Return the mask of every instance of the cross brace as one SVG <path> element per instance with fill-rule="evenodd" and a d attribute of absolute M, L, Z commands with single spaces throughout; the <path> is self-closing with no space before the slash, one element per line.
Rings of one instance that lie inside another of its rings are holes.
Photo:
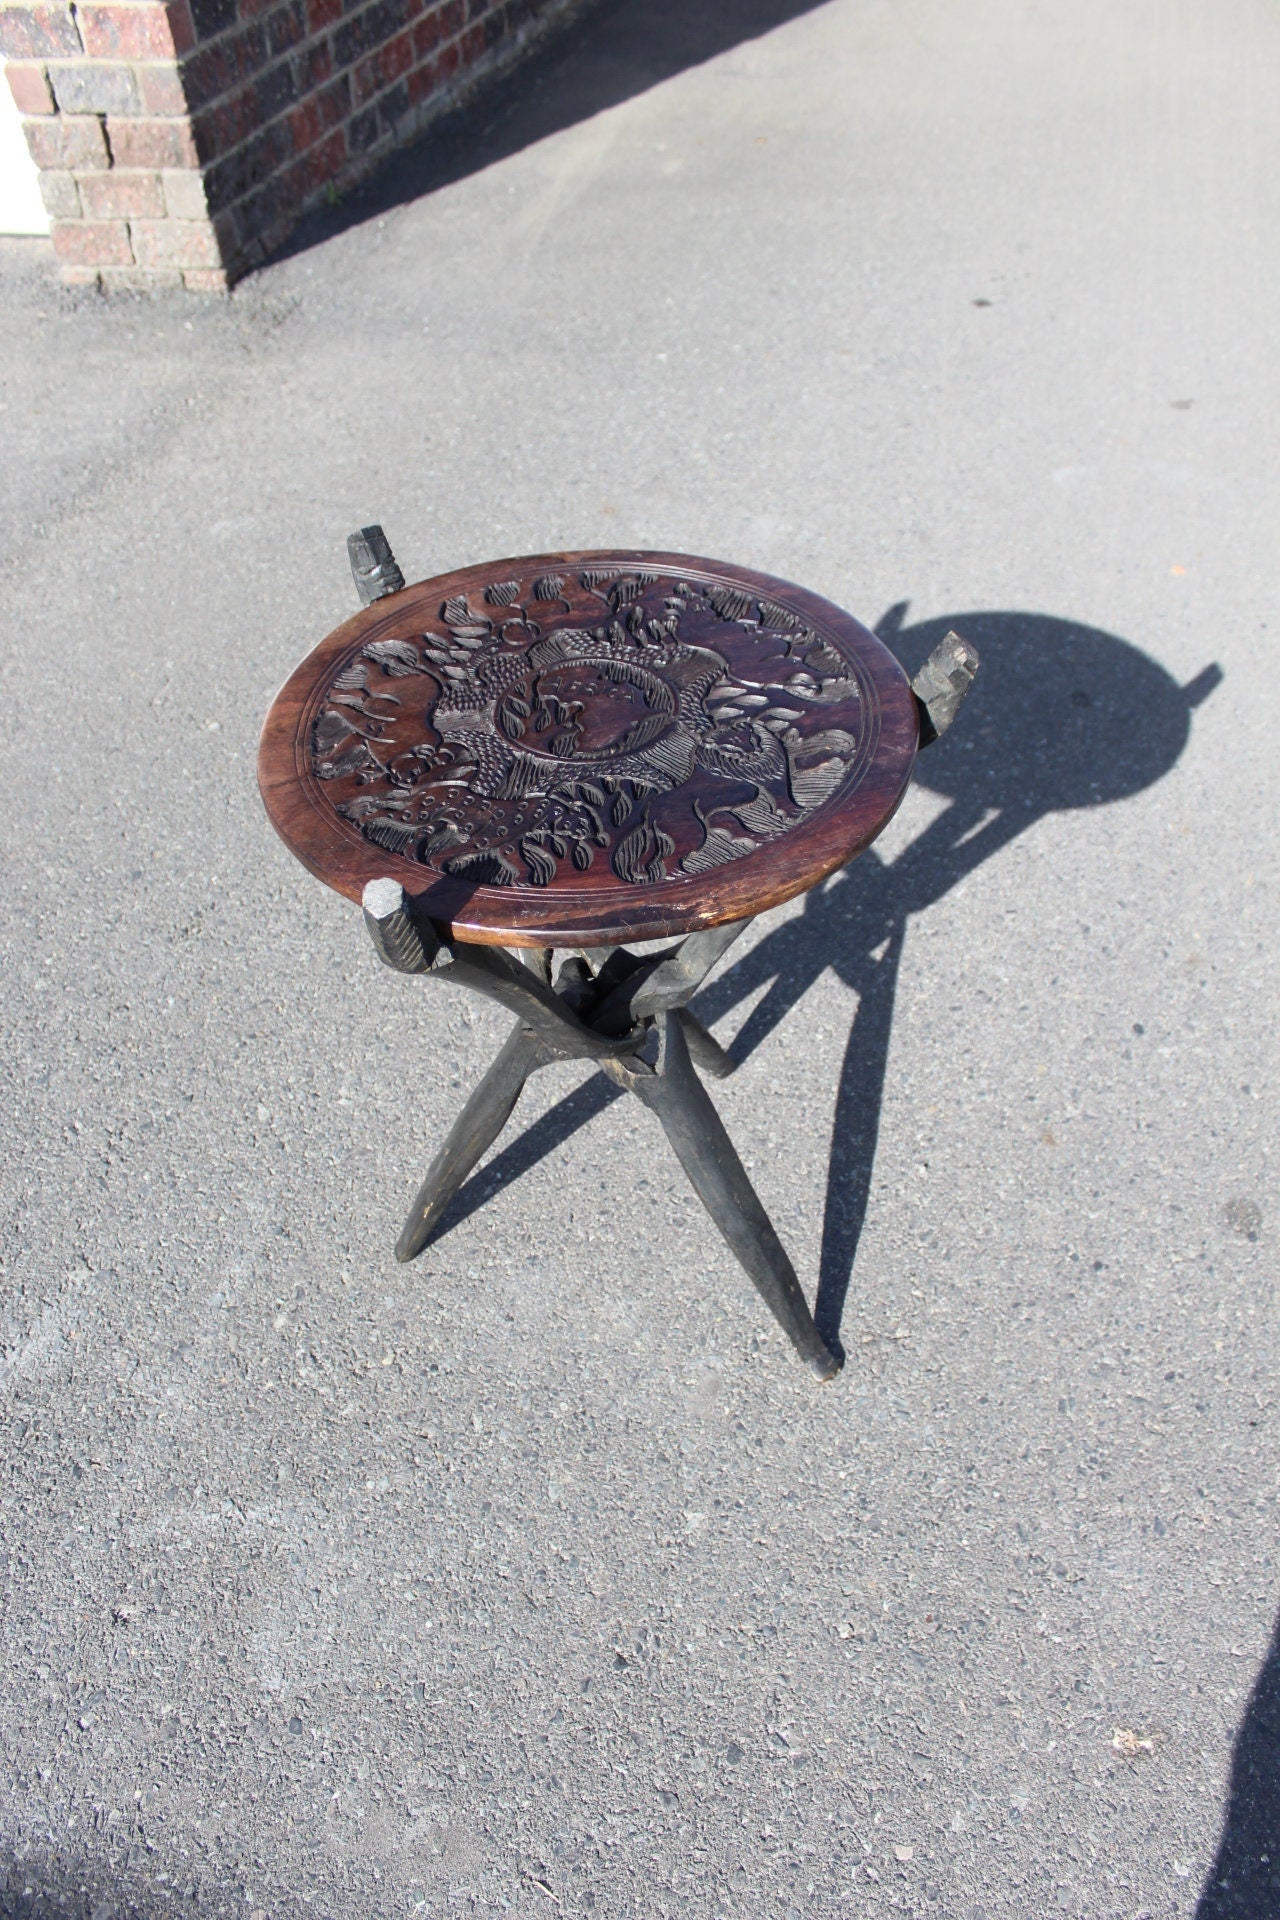
<path fill-rule="evenodd" d="M 697 1195 L 799 1354 L 819 1378 L 831 1379 L 842 1363 L 820 1337 L 790 1261 L 696 1070 L 724 1078 L 735 1063 L 685 1005 L 715 963 L 750 922 L 741 921 L 692 935 L 658 953 L 639 957 L 621 946 L 567 957 L 551 982 L 552 950 L 532 948 L 522 960 L 504 949 L 443 942 L 394 879 L 369 883 L 363 897 L 366 924 L 379 958 L 396 970 L 466 987 L 509 1008 L 518 1018 L 504 1046 L 467 1102 L 426 1175 L 396 1244 L 396 1258 L 408 1262 L 424 1249 L 451 1199 L 505 1125 L 529 1076 L 554 1060 L 587 1058 L 654 1112 Z"/>

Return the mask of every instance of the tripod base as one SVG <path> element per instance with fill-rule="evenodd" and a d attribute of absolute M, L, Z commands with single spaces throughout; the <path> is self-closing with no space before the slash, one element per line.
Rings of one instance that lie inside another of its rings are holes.
<path fill-rule="evenodd" d="M 564 962 L 554 988 L 550 985 L 550 952 L 536 950 L 521 964 L 500 950 L 448 949 L 415 921 L 410 903 L 393 882 L 372 883 L 366 894 L 366 918 L 379 955 L 396 970 L 455 980 L 517 1009 L 521 1017 L 454 1124 L 415 1198 L 395 1247 L 396 1259 L 409 1262 L 425 1249 L 451 1200 L 504 1128 L 530 1075 L 558 1058 L 590 1057 L 623 1089 L 636 1095 L 657 1117 L 678 1161 L 714 1223 L 796 1350 L 817 1377 L 827 1381 L 839 1371 L 843 1361 L 820 1337 L 791 1263 L 695 1068 L 722 1078 L 734 1069 L 732 1058 L 684 1005 L 740 926 L 691 936 L 674 949 L 642 959 L 619 947 L 606 952 L 596 972 L 579 956 Z"/>

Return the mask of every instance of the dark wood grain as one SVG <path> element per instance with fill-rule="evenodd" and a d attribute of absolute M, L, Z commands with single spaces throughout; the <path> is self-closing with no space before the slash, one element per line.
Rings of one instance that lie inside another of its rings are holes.
<path fill-rule="evenodd" d="M 735 566 L 681 555 L 625 551 L 563 554 L 489 562 L 407 587 L 361 611 L 323 641 L 290 677 L 266 717 L 259 753 L 259 782 L 268 813 L 288 847 L 323 881 L 356 900 L 371 877 L 397 878 L 432 921 L 459 939 L 501 945 L 586 946 L 674 935 L 746 918 L 806 890 L 856 855 L 881 831 L 905 792 L 919 739 L 918 709 L 904 674 L 884 644 L 845 612 L 801 587 Z"/>

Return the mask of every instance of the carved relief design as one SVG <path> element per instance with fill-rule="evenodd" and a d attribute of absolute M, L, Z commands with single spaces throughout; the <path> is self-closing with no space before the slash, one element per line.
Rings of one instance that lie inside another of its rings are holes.
<path fill-rule="evenodd" d="M 374 844 L 409 861 L 489 887 L 650 886 L 706 872 L 790 831 L 859 774 L 874 743 L 871 685 L 859 664 L 781 603 L 756 597 L 737 587 L 614 568 L 494 581 L 443 602 L 431 631 L 372 641 L 345 659 L 325 690 L 309 734 L 311 767 L 341 816 Z"/>

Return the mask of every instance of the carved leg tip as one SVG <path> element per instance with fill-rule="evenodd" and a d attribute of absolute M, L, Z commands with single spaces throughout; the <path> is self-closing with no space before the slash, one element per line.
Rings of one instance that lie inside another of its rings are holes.
<path fill-rule="evenodd" d="M 406 897 L 403 887 L 394 879 L 384 877 L 368 881 L 363 889 L 362 904 L 364 912 L 377 920 L 385 920 L 405 907 Z"/>
<path fill-rule="evenodd" d="M 375 949 L 383 963 L 402 973 L 418 974 L 430 972 L 441 951 L 441 943 L 429 923 L 415 919 L 412 905 L 401 884 L 388 876 L 369 880 L 363 891 L 362 904 L 366 926 Z"/>
<path fill-rule="evenodd" d="M 952 723 L 979 668 L 979 657 L 975 648 L 954 631 L 949 631 L 910 683 L 918 703 L 921 747 L 927 746 L 942 735 Z"/>
<path fill-rule="evenodd" d="M 361 604 L 367 606 L 404 588 L 404 579 L 381 526 L 376 524 L 361 529 L 348 537 L 348 557 Z"/>

